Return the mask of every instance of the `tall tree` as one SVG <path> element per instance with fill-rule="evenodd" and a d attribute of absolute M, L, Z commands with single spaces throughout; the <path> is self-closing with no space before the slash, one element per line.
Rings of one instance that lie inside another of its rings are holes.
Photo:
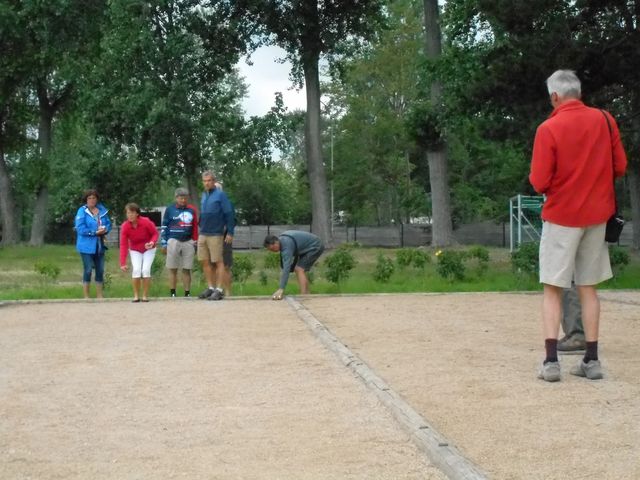
<path fill-rule="evenodd" d="M 577 41 L 584 52 L 578 70 L 584 81 L 584 87 L 595 105 L 602 106 L 609 109 L 616 115 L 623 134 L 623 142 L 628 153 L 629 163 L 627 172 L 630 197 L 630 205 L 634 227 L 633 232 L 633 247 L 640 250 L 640 72 L 636 67 L 640 61 L 640 0 L 632 0 L 624 2 L 580 2 L 575 21 L 575 29 Z"/>
<path fill-rule="evenodd" d="M 629 180 L 633 218 L 637 224 L 640 213 L 640 162 L 636 161 L 640 148 L 640 89 L 640 72 L 635 66 L 640 59 L 639 0 L 624 2 L 611 2 L 556 0 L 541 0 L 534 3 L 524 0 L 449 0 L 446 5 L 449 52 L 455 55 L 470 55 L 474 60 L 473 66 L 451 67 L 449 85 L 461 108 L 466 108 L 468 116 L 484 119 L 485 136 L 504 142 L 508 141 L 522 152 L 522 158 L 530 159 L 531 145 L 536 126 L 551 111 L 543 81 L 557 68 L 575 69 L 583 84 L 583 97 L 587 103 L 610 110 L 619 120 L 625 146 L 630 154 Z M 529 163 L 522 165 L 522 192 L 529 187 L 526 179 Z M 640 228 L 635 228 L 633 244 L 640 248 Z"/>
<path fill-rule="evenodd" d="M 327 177 L 323 160 L 321 136 L 321 120 L 319 66 L 321 56 L 337 53 L 339 45 L 347 39 L 355 39 L 369 36 L 377 26 L 377 19 L 383 4 L 382 0 L 296 0 L 289 2 L 274 0 L 240 0 L 236 2 L 236 15 L 253 20 L 269 41 L 283 48 L 294 65 L 294 76 L 299 82 L 302 77 L 306 88 L 307 107 L 305 122 L 305 145 L 308 177 L 311 191 L 312 209 L 312 229 L 328 246 L 333 243 L 331 232 Z"/>
<path fill-rule="evenodd" d="M 23 35 L 24 50 L 26 66 L 39 111 L 38 132 L 39 149 L 37 157 L 37 174 L 30 243 L 35 246 L 43 243 L 49 217 L 47 211 L 49 199 L 49 158 L 52 148 L 52 131 L 55 118 L 71 99 L 75 84 L 93 55 L 94 49 L 98 42 L 103 9 L 105 4 L 105 0 L 55 0 L 44 2 L 37 0 L 25 0 L 21 2 L 15 2 L 7 7 L 14 11 Z"/>
<path fill-rule="evenodd" d="M 215 164 L 216 169 L 223 169 L 227 155 L 231 157 L 228 144 L 235 131 L 242 129 L 243 123 L 239 102 L 247 88 L 234 73 L 234 66 L 246 47 L 246 31 L 230 18 L 230 3 L 225 1 L 209 2 L 205 8 L 199 0 L 115 0 L 109 3 L 109 30 L 105 37 L 100 63 L 93 77 L 93 88 L 87 97 L 88 113 L 95 122 L 99 132 L 116 144 L 135 149 L 141 161 L 175 181 L 185 180 L 193 198 L 198 190 L 200 170 L 206 165 Z"/>
<path fill-rule="evenodd" d="M 329 134 L 333 139 L 336 160 L 333 179 L 338 210 L 345 212 L 356 222 L 375 222 L 382 224 L 407 221 L 411 217 L 429 213 L 425 189 L 415 177 L 415 164 L 418 159 L 414 141 L 406 126 L 412 108 L 420 98 L 419 82 L 420 68 L 424 61 L 424 41 L 421 0 L 395 0 L 389 3 L 385 11 L 386 26 L 363 49 L 334 64 L 332 71 L 334 79 L 327 89 L 328 100 Z"/>
<path fill-rule="evenodd" d="M 0 215 L 2 219 L 2 245 L 11 245 L 19 242 L 18 221 L 16 214 L 16 204 L 12 178 L 11 166 L 7 158 L 8 154 L 18 146 L 24 138 L 27 120 L 24 105 L 24 92 L 27 76 L 26 67 L 24 63 L 24 41 L 16 11 L 9 8 L 1 8 L 0 13 L 0 49 L 3 53 L 0 57 Z"/>
<path fill-rule="evenodd" d="M 453 234 L 446 145 L 444 138 L 440 135 L 440 141 L 432 142 L 428 145 L 426 154 L 428 163 L 431 192 L 432 214 L 432 246 L 448 246 L 454 242 Z M 426 58 L 435 64 L 441 56 L 442 52 L 441 29 L 439 19 L 439 8 L 437 0 L 424 0 L 425 44 Z M 434 78 L 430 86 L 430 110 L 434 112 L 440 110 L 443 97 L 441 80 Z"/>

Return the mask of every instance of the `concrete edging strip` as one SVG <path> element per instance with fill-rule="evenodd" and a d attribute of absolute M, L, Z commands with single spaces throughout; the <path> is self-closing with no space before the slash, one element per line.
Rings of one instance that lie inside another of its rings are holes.
<path fill-rule="evenodd" d="M 482 470 L 462 455 L 462 453 L 424 419 L 363 361 L 335 336 L 308 310 L 294 298 L 287 296 L 286 300 L 295 311 L 299 318 L 304 321 L 318 339 L 339 358 L 342 363 L 355 373 L 366 386 L 375 393 L 378 398 L 391 412 L 396 419 L 409 434 L 414 442 L 422 452 L 426 454 L 432 463 L 442 471 L 451 480 L 484 480 L 488 478 Z"/>

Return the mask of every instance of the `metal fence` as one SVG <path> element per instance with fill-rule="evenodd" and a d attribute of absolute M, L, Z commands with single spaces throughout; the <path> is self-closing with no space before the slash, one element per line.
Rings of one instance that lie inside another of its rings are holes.
<path fill-rule="evenodd" d="M 431 225 L 420 225 L 402 224 L 387 226 L 334 226 L 334 240 L 336 245 L 348 242 L 355 242 L 368 247 L 384 247 L 393 248 L 426 246 L 431 244 Z M 479 245 L 497 247 L 509 247 L 509 224 L 486 221 L 462 225 L 454 230 L 454 237 L 459 245 Z M 310 225 L 252 225 L 250 226 L 236 226 L 233 245 L 235 249 L 261 249 L 266 235 L 278 235 L 287 230 L 294 230 L 311 231 Z M 633 222 L 627 222 L 620 238 L 619 245 L 624 246 L 632 246 L 633 237 Z M 119 245 L 120 226 L 115 226 L 106 238 L 107 244 L 115 246 Z"/>
<path fill-rule="evenodd" d="M 431 243 L 431 225 L 400 224 L 387 226 L 335 226 L 333 233 L 334 240 L 336 245 L 348 242 L 357 242 L 361 245 L 369 247 L 385 247 L 392 248 L 425 246 Z M 457 242 L 464 245 L 475 244 L 479 245 L 503 247 L 508 245 L 508 230 L 505 224 L 498 224 L 489 221 L 463 225 L 453 231 Z M 287 230 L 294 230 L 311 231 L 310 225 L 254 225 L 244 226 L 238 225 L 235 229 L 234 240 L 233 244 L 235 249 L 261 249 L 266 235 L 278 235 Z M 120 227 L 116 225 L 106 239 L 108 244 L 118 246 Z"/>

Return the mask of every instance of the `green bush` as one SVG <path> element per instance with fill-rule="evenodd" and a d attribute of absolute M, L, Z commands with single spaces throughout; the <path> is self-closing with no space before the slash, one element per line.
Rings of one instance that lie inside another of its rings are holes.
<path fill-rule="evenodd" d="M 161 254 L 157 254 L 154 258 L 151 268 L 151 273 L 152 277 L 157 277 L 161 275 L 163 271 L 165 266 L 166 260 L 165 256 Z"/>
<path fill-rule="evenodd" d="M 258 274 L 259 283 L 264 286 L 266 286 L 268 282 L 268 278 L 267 273 L 263 270 L 261 270 Z"/>
<path fill-rule="evenodd" d="M 61 272 L 61 268 L 57 265 L 53 263 L 42 260 L 38 260 L 34 266 L 34 270 L 41 275 L 44 280 L 55 282 L 59 276 Z"/>
<path fill-rule="evenodd" d="M 241 285 L 245 283 L 252 274 L 254 269 L 254 264 L 253 259 L 248 255 L 244 254 L 240 254 L 234 256 L 233 268 L 232 269 L 233 280 Z"/>
<path fill-rule="evenodd" d="M 388 282 L 395 269 L 393 261 L 388 257 L 382 254 L 378 254 L 377 261 L 373 276 L 374 280 L 377 282 L 384 283 Z"/>
<path fill-rule="evenodd" d="M 456 280 L 461 282 L 465 277 L 465 267 L 464 262 L 465 256 L 465 252 L 452 250 L 441 250 L 436 253 L 437 260 L 436 269 L 437 273 L 443 278 L 450 281 Z"/>
<path fill-rule="evenodd" d="M 271 252 L 269 251 L 266 255 L 264 259 L 264 268 L 268 270 L 275 269 L 279 269 L 280 267 L 280 255 L 279 253 Z"/>
<path fill-rule="evenodd" d="M 428 254 L 424 250 L 417 248 L 401 248 L 396 253 L 396 262 L 399 268 L 403 269 L 411 265 L 419 269 L 423 269 L 427 263 L 431 260 Z"/>
<path fill-rule="evenodd" d="M 113 282 L 113 275 L 109 272 L 105 272 L 103 276 L 103 287 L 106 291 L 107 290 L 112 286 Z"/>
<path fill-rule="evenodd" d="M 396 262 L 400 269 L 405 268 L 412 264 L 413 259 L 413 255 L 414 249 L 408 248 L 402 248 L 396 251 Z"/>
<path fill-rule="evenodd" d="M 511 253 L 511 261 L 514 272 L 533 276 L 537 276 L 539 272 L 539 242 L 528 242 L 520 245 L 519 248 Z"/>
<path fill-rule="evenodd" d="M 331 283 L 339 284 L 345 280 L 350 276 L 351 270 L 356 266 L 356 261 L 349 248 L 342 246 L 332 254 L 327 257 L 325 261 L 326 271 L 325 276 Z"/>
<path fill-rule="evenodd" d="M 617 276 L 623 272 L 625 268 L 630 262 L 630 257 L 628 252 L 622 247 L 611 245 L 609 248 L 609 254 L 611 266 L 615 276 Z"/>
<path fill-rule="evenodd" d="M 425 250 L 421 249 L 415 249 L 413 252 L 412 262 L 415 268 L 422 269 L 426 266 L 426 264 L 431 262 L 431 258 Z"/>
<path fill-rule="evenodd" d="M 480 246 L 476 246 L 471 248 L 467 251 L 465 257 L 469 260 L 475 261 L 476 264 L 475 271 L 478 277 L 483 277 L 488 269 L 488 265 L 490 257 L 488 249 Z"/>

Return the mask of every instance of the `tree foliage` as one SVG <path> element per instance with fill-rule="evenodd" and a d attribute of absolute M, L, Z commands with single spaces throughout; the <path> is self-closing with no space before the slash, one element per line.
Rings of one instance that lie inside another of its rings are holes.
<path fill-rule="evenodd" d="M 386 26 L 367 47 L 337 63 L 334 69 L 335 80 L 328 90 L 331 100 L 339 105 L 338 109 L 345 113 L 330 128 L 335 129 L 335 184 L 338 210 L 347 211 L 352 221 L 383 224 L 393 221 L 406 223 L 410 217 L 428 213 L 425 190 L 414 178 L 417 151 L 406 125 L 412 106 L 418 101 L 418 78 L 421 59 L 422 29 L 419 5 L 415 1 L 402 0 L 391 3 L 386 13 Z"/>
<path fill-rule="evenodd" d="M 557 68 L 575 69 L 582 80 L 585 102 L 611 111 L 617 117 L 631 162 L 628 179 L 620 185 L 620 204 L 640 219 L 640 152 L 640 43 L 639 24 L 640 0 L 608 2 L 557 0 L 447 0 L 439 18 L 443 44 L 440 58 L 426 58 L 422 23 L 425 0 L 312 1 L 222 0 L 111 0 L 4 1 L 0 6 L 0 209 L 3 243 L 17 242 L 31 228 L 31 243 L 38 244 L 49 222 L 67 230 L 83 188 L 96 187 L 116 215 L 129 199 L 148 205 L 167 203 L 174 186 L 187 185 L 195 198 L 202 168 L 214 168 L 237 207 L 240 219 L 249 223 L 312 222 L 314 232 L 329 238 L 329 189 L 341 218 L 361 223 L 405 222 L 415 216 L 433 216 L 441 210 L 434 198 L 433 177 L 423 152 L 445 148 L 453 223 L 485 219 L 505 220 L 509 196 L 532 192 L 527 179 L 534 128 L 551 112 L 544 81 Z M 279 94 L 267 116 L 246 118 L 240 104 L 247 90 L 235 67 L 240 57 L 263 42 L 282 46 L 293 63 L 292 80 L 307 87 L 307 112 L 288 112 Z M 320 88 L 320 70 L 327 65 L 331 81 Z M 640 229 L 634 229 L 634 244 L 640 248 Z M 432 85 L 438 85 L 439 101 L 434 101 Z"/>
<path fill-rule="evenodd" d="M 312 230 L 328 245 L 332 244 L 327 180 L 321 145 L 321 132 L 319 64 L 321 57 L 338 54 L 345 39 L 365 38 L 374 32 L 382 4 L 382 0 L 331 0 L 327 1 L 303 0 L 288 2 L 269 0 L 237 0 L 236 5 L 237 16 L 250 19 L 264 36 L 264 41 L 277 44 L 286 51 L 294 67 L 292 75 L 300 84 L 303 78 L 307 94 L 307 104 L 305 128 L 305 151 L 311 196 L 312 218 Z"/>

